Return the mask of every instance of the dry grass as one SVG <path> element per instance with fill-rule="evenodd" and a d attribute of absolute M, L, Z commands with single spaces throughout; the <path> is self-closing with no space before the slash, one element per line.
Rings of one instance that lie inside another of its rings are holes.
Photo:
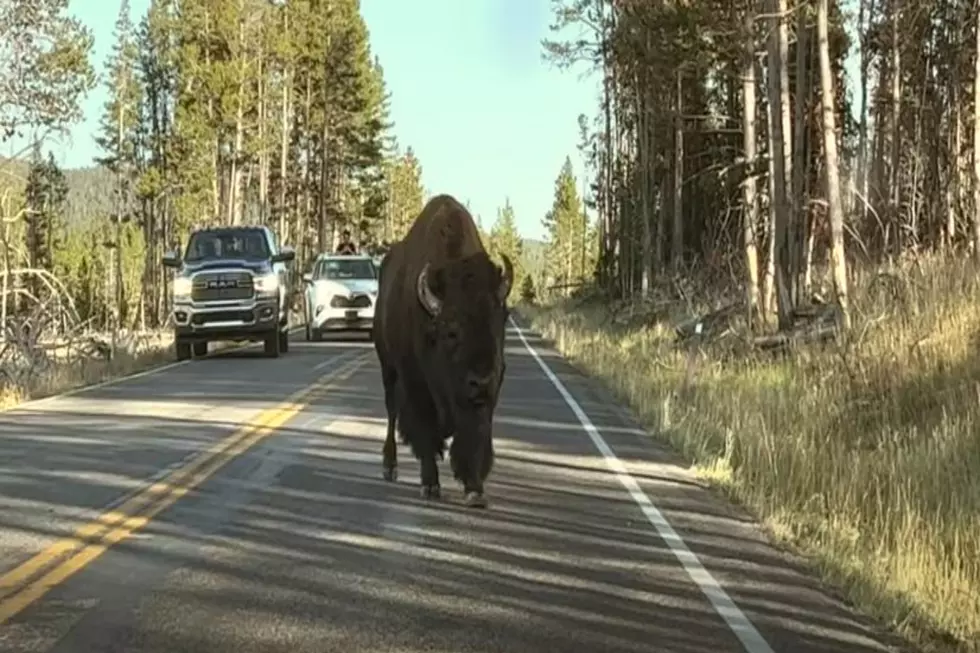
<path fill-rule="evenodd" d="M 62 352 L 56 352 L 45 367 L 30 375 L 29 379 L 15 385 L 8 383 L 0 386 L 0 410 L 10 409 L 23 402 L 102 382 L 113 378 L 133 374 L 174 360 L 172 332 L 142 334 L 142 337 L 122 340 L 112 361 L 97 355 L 78 355 Z"/>
<path fill-rule="evenodd" d="M 904 291 L 882 293 L 881 277 L 863 273 L 854 282 L 855 338 L 851 345 L 799 352 L 786 357 L 756 355 L 722 359 L 716 351 L 685 352 L 672 345 L 670 330 L 665 325 L 634 329 L 610 327 L 602 306 L 555 306 L 525 313 L 569 358 L 605 381 L 654 430 L 685 454 L 700 472 L 760 517 L 772 534 L 812 559 L 825 579 L 842 588 L 856 606 L 878 617 L 927 650 L 980 651 L 980 354 L 977 348 L 980 320 L 977 272 L 968 262 L 936 259 L 898 269 Z"/>

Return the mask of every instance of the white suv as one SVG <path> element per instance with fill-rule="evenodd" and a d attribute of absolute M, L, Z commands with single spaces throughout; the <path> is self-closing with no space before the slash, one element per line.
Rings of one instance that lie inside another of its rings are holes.
<path fill-rule="evenodd" d="M 370 333 L 373 326 L 375 307 L 378 290 L 378 268 L 372 257 L 366 255 L 322 254 L 314 261 L 311 273 L 304 274 L 304 305 L 306 320 L 306 340 L 319 342 L 324 332 L 360 331 Z"/>

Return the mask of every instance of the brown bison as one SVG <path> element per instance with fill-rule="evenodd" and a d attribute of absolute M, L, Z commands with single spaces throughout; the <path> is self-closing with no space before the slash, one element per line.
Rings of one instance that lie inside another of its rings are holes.
<path fill-rule="evenodd" d="M 381 367 L 388 418 L 387 434 L 383 449 L 383 478 L 394 481 L 397 467 L 395 427 L 421 464 L 421 497 L 438 499 L 441 493 L 436 455 L 443 459 L 446 439 L 453 436 L 449 457 L 455 478 L 463 484 L 466 505 L 485 508 L 484 483 L 493 465 L 492 420 L 505 370 L 504 351 L 505 325 L 508 318 L 507 298 L 512 284 L 513 269 L 510 260 L 503 255 L 503 269 L 493 263 L 482 244 L 474 221 L 468 210 L 450 195 L 440 195 L 429 200 L 404 238 L 392 245 L 381 265 L 373 334 L 374 345 Z"/>

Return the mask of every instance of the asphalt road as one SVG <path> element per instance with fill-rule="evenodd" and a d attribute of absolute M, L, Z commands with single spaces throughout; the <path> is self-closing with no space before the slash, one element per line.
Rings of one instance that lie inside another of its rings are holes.
<path fill-rule="evenodd" d="M 442 463 L 444 500 L 436 506 L 418 499 L 418 466 L 407 447 L 399 445 L 399 482 L 381 480 L 381 451 L 385 425 L 380 375 L 370 342 L 356 338 L 310 344 L 294 338 L 290 352 L 273 361 L 254 351 L 219 355 L 0 415 L 0 651 L 75 653 L 306 653 L 638 652 L 863 653 L 892 650 L 883 636 L 825 592 L 790 558 L 767 545 L 754 526 L 728 503 L 698 485 L 589 379 L 582 377 L 531 333 L 512 330 L 508 337 L 508 372 L 495 426 L 496 467 L 488 485 L 490 507 L 484 511 L 463 508 L 447 462 Z"/>

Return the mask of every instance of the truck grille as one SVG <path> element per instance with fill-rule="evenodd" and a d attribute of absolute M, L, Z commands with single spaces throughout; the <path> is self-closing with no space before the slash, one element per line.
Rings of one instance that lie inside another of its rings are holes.
<path fill-rule="evenodd" d="M 197 302 L 204 301 L 237 300 L 248 299 L 252 297 L 254 291 L 253 278 L 250 272 L 244 271 L 242 272 L 203 272 L 195 275 L 192 284 L 192 300 Z"/>
<path fill-rule="evenodd" d="M 240 321 L 246 323 L 253 323 L 255 320 L 255 316 L 252 310 L 241 311 L 240 309 L 235 311 L 211 311 L 194 314 L 191 322 L 196 326 L 206 325 L 210 323 L 229 322 Z"/>
<path fill-rule="evenodd" d="M 369 295 L 359 294 L 351 298 L 340 295 L 334 295 L 330 303 L 331 307 L 336 308 L 365 308 L 371 306 Z"/>

